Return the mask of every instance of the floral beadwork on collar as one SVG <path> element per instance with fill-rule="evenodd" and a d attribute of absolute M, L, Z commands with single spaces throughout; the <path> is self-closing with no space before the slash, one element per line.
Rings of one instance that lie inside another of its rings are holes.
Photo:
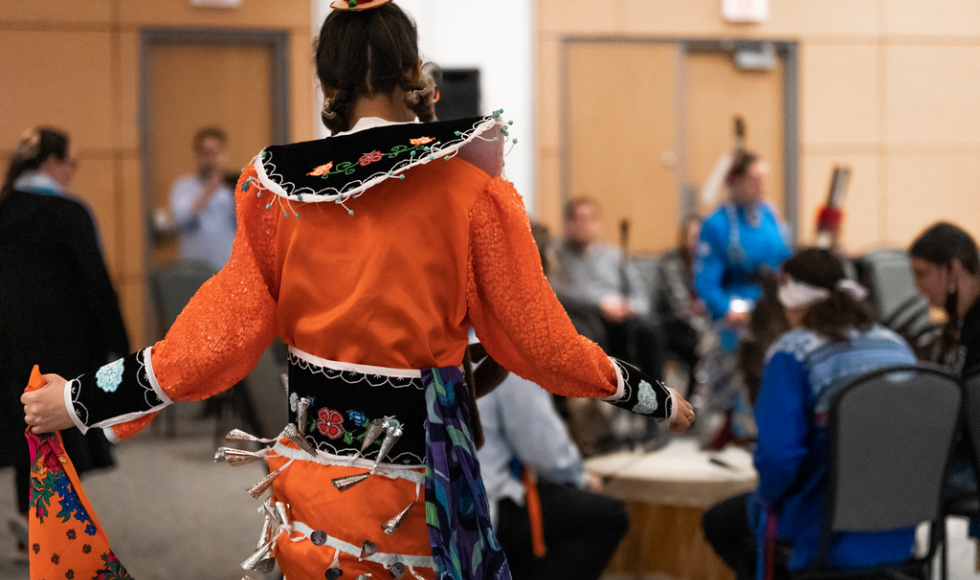
<path fill-rule="evenodd" d="M 378 150 L 363 154 L 355 161 L 345 161 L 335 165 L 333 161 L 318 166 L 305 175 L 310 176 L 326 179 L 336 174 L 353 175 L 359 167 L 365 167 L 373 163 L 381 161 L 386 158 L 394 159 L 407 153 L 412 159 L 417 155 L 426 154 L 432 149 L 425 144 L 433 142 L 434 138 L 425 137 L 410 139 L 411 147 L 404 145 L 394 145 L 390 151 L 383 153 Z"/>
<path fill-rule="evenodd" d="M 502 109 L 491 116 L 424 124 L 412 123 L 381 126 L 315 141 L 265 148 L 253 161 L 258 177 L 259 195 L 268 190 L 286 202 L 318 202 L 329 201 L 340 203 L 358 196 L 371 187 L 387 179 L 405 179 L 405 173 L 412 168 L 435 161 L 453 159 L 465 145 L 476 140 L 497 141 L 508 136 L 507 124 L 501 119 Z"/>

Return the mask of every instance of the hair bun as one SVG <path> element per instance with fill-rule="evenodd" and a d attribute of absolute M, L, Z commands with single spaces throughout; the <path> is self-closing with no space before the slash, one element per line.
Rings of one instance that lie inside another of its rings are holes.
<path fill-rule="evenodd" d="M 31 127 L 24 131 L 21 136 L 16 151 L 16 157 L 24 160 L 31 159 L 37 156 L 39 152 L 41 140 L 41 135 L 39 130 L 35 127 Z"/>

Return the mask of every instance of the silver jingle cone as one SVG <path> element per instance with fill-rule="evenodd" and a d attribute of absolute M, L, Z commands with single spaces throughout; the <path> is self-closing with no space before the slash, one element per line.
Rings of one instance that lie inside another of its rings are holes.
<path fill-rule="evenodd" d="M 357 580 L 371 580 L 372 576 L 370 573 L 365 573 L 367 574 L 362 574 L 357 577 Z"/>
<path fill-rule="evenodd" d="M 267 559 L 272 549 L 273 543 L 269 542 L 261 547 L 251 556 L 241 564 L 242 568 L 246 570 L 257 570 L 260 562 Z"/>
<path fill-rule="evenodd" d="M 257 545 L 257 549 L 262 549 L 260 548 L 271 541 L 271 536 L 273 529 L 273 525 L 271 516 L 265 515 L 264 522 L 261 534 Z"/>
<path fill-rule="evenodd" d="M 276 527 L 283 526 L 286 522 L 282 520 L 279 514 L 275 508 L 273 497 L 269 496 L 263 503 L 259 510 L 260 513 L 264 513 L 267 517 L 271 518 Z"/>
<path fill-rule="evenodd" d="M 254 498 L 259 499 L 263 493 L 270 488 L 274 480 L 281 472 L 281 468 L 280 468 L 264 477 L 245 490 Z"/>
<path fill-rule="evenodd" d="M 291 524 L 287 511 L 287 506 L 282 502 L 275 502 L 275 509 L 277 513 L 282 521 L 282 525 L 289 527 Z"/>
<path fill-rule="evenodd" d="M 283 431 L 283 435 L 298 446 L 304 451 L 316 459 L 317 453 L 306 439 L 298 430 L 294 424 L 288 424 Z"/>
<path fill-rule="evenodd" d="M 364 473 L 332 479 L 332 484 L 341 492 L 345 491 L 369 478 L 372 473 L 370 472 L 364 472 Z"/>
<path fill-rule="evenodd" d="M 402 435 L 402 431 L 400 427 L 389 427 L 387 430 L 378 455 L 375 461 L 374 470 L 382 463 L 398 440 Z"/>
<path fill-rule="evenodd" d="M 225 439 L 227 442 L 244 441 L 264 443 L 272 443 L 276 441 L 276 439 L 265 439 L 254 436 L 239 429 L 234 429 L 226 435 Z"/>
<path fill-rule="evenodd" d="M 383 531 L 387 534 L 392 536 L 399 529 L 408 513 L 415 504 L 413 503 L 408 506 L 397 515 L 381 526 Z"/>
<path fill-rule="evenodd" d="M 361 452 L 362 455 L 375 440 L 384 432 L 388 425 L 387 420 L 382 418 L 371 420 L 362 443 Z"/>
<path fill-rule="evenodd" d="M 296 420 L 296 424 L 300 433 L 305 433 L 307 426 L 307 412 L 311 404 L 310 398 L 300 398 L 297 403 Z"/>
<path fill-rule="evenodd" d="M 258 563 L 256 570 L 265 574 L 272 572 L 275 567 L 276 563 L 275 558 L 266 558 Z"/>
<path fill-rule="evenodd" d="M 281 381 L 288 397 L 289 393 L 289 382 L 288 373 L 282 373 L 280 376 Z"/>
<path fill-rule="evenodd" d="M 260 461 L 267 461 L 266 457 L 260 453 L 225 447 L 221 447 L 216 451 L 215 458 L 215 462 L 223 460 L 233 467 L 238 467 Z"/>

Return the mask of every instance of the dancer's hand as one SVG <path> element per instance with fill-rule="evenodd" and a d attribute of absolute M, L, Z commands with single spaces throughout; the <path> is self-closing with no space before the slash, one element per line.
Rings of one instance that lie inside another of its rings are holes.
<path fill-rule="evenodd" d="M 67 381 L 59 375 L 53 374 L 42 375 L 46 382 L 45 386 L 33 392 L 25 392 L 20 400 L 24 404 L 25 422 L 32 427 L 31 431 L 36 434 L 47 433 L 70 428 L 75 426 L 66 408 L 64 392 Z"/>
<path fill-rule="evenodd" d="M 669 389 L 672 395 L 674 404 L 677 408 L 677 414 L 675 418 L 669 425 L 669 431 L 679 433 L 683 433 L 690 427 L 693 422 L 695 417 L 692 405 L 687 401 L 674 389 Z"/>

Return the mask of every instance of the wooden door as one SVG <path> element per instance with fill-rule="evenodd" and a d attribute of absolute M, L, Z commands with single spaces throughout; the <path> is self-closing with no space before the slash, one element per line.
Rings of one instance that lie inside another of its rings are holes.
<path fill-rule="evenodd" d="M 147 103 L 147 172 L 153 208 L 168 209 L 170 190 L 177 177 L 195 172 L 195 162 L 192 144 L 194 134 L 202 127 L 220 127 L 228 136 L 228 171 L 237 173 L 263 148 L 273 142 L 273 46 L 260 44 L 239 45 L 229 44 L 152 44 L 148 60 L 149 71 Z M 177 258 L 177 248 L 174 238 L 165 238 L 156 243 L 152 266 L 159 266 Z"/>
<path fill-rule="evenodd" d="M 691 53 L 685 58 L 686 94 L 686 111 L 685 128 L 687 182 L 693 191 L 700 191 L 721 156 L 732 152 L 734 132 L 734 117 L 742 117 L 746 128 L 746 147 L 768 162 L 770 174 L 766 184 L 766 196 L 781 212 L 784 206 L 783 111 L 783 60 L 777 59 L 775 69 L 762 71 L 747 71 L 735 69 L 730 53 Z M 695 206 L 702 215 L 709 213 L 728 195 L 723 190 L 713 204 L 707 204 L 699 198 Z"/>
<path fill-rule="evenodd" d="M 597 199 L 602 207 L 604 240 L 617 244 L 620 220 L 629 219 L 631 224 L 630 251 L 637 253 L 661 252 L 672 247 L 676 240 L 680 209 L 675 145 L 676 141 L 676 97 L 678 50 L 675 44 L 620 42 L 573 42 L 568 44 L 565 63 L 567 103 L 563 167 L 564 199 L 586 195 Z"/>

